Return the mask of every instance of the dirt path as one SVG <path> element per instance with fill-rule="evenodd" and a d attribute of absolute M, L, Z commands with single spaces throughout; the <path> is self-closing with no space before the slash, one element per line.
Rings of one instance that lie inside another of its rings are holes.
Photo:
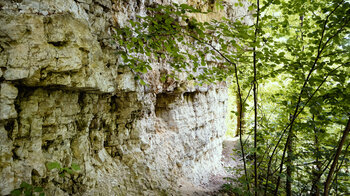
<path fill-rule="evenodd" d="M 232 177 L 236 178 L 238 177 L 231 173 L 233 172 L 226 171 L 230 168 L 237 168 L 242 167 L 242 162 L 241 157 L 232 151 L 232 149 L 239 149 L 239 138 L 230 138 L 224 140 L 223 145 L 222 159 L 222 164 L 225 169 L 223 172 L 218 174 L 211 176 L 209 183 L 201 184 L 200 187 L 194 187 L 189 185 L 188 187 L 183 187 L 184 189 L 188 189 L 189 191 L 188 196 L 209 196 L 207 195 L 216 196 L 223 196 L 227 194 L 220 193 L 221 188 L 223 184 L 227 183 L 227 182 L 224 178 L 228 177 Z"/>

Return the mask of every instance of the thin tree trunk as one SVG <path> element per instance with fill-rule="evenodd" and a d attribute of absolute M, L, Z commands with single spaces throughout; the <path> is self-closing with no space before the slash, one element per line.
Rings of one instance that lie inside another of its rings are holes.
<path fill-rule="evenodd" d="M 278 191 L 280 182 L 281 180 L 281 176 L 283 169 L 284 162 L 285 156 L 287 149 L 289 142 L 290 144 L 291 136 L 293 134 L 290 134 L 292 130 L 293 126 L 293 124 L 291 124 L 290 127 L 288 134 L 287 140 L 285 145 L 284 148 L 281 161 L 279 168 L 279 174 L 277 179 L 276 186 L 274 193 L 274 195 L 278 195 Z M 294 116 L 293 114 L 292 121 L 293 123 L 294 121 Z M 297 108 L 298 110 L 298 107 Z"/>
<path fill-rule="evenodd" d="M 239 129 L 239 134 L 241 150 L 243 159 L 243 163 L 245 175 L 246 176 L 247 186 L 248 191 L 250 190 L 249 181 L 249 177 L 247 171 L 245 155 L 244 146 L 242 138 L 242 119 L 241 117 L 239 122 L 236 122 L 240 124 Z M 236 71 L 236 77 L 238 88 L 237 86 L 238 91 L 238 95 L 240 102 L 241 103 L 242 103 L 242 98 L 239 84 L 238 80 L 238 76 Z M 238 115 L 241 116 L 242 116 L 242 104 L 241 104 L 238 106 L 240 107 L 239 111 L 240 111 Z"/>
<path fill-rule="evenodd" d="M 324 185 L 324 196 L 328 196 L 329 194 L 329 186 L 332 180 L 332 177 L 336 166 L 340 155 L 342 150 L 342 148 L 349 133 L 350 129 L 350 117 L 348 121 L 348 122 L 343 134 L 342 138 L 340 139 L 338 147 L 334 158 L 328 174 L 326 181 Z"/>
<path fill-rule="evenodd" d="M 286 145 L 287 145 L 287 149 L 286 166 L 286 172 L 287 176 L 286 183 L 286 194 L 287 196 L 291 196 L 292 194 L 292 170 L 293 164 L 292 166 L 293 148 L 293 139 L 290 139 Z M 291 131 L 290 130 L 288 137 L 288 138 L 292 138 L 294 133 Z M 292 119 L 292 114 L 291 117 Z"/>
<path fill-rule="evenodd" d="M 316 152 L 316 156 L 315 159 L 316 159 L 314 168 L 312 172 L 313 173 L 312 178 L 313 176 L 312 184 L 311 195 L 314 196 L 319 196 L 320 194 L 320 190 L 318 185 L 320 181 L 320 176 L 322 171 L 321 170 L 321 163 L 319 159 L 319 155 L 320 151 L 319 148 L 318 133 L 316 125 L 315 124 L 314 131 L 314 144 Z M 315 123 L 314 114 L 312 118 L 314 123 Z"/>
<path fill-rule="evenodd" d="M 347 157 L 348 147 L 349 149 L 350 144 L 350 142 L 345 149 L 344 151 L 344 155 L 342 160 L 338 167 L 337 168 L 335 172 L 336 174 L 335 178 L 336 180 L 339 172 L 339 171 L 341 168 L 343 164 L 345 157 Z"/>
<path fill-rule="evenodd" d="M 238 122 L 236 123 L 239 123 L 239 136 L 241 149 L 243 161 L 244 170 L 246 178 L 247 183 L 247 187 L 248 191 L 250 191 L 249 178 L 246 165 L 245 153 L 244 148 L 244 144 L 242 138 L 242 118 L 240 118 Z M 241 117 L 242 117 L 243 113 L 243 105 L 241 89 L 240 87 L 238 73 L 238 69 L 237 64 L 233 63 L 230 62 L 232 61 L 229 61 L 230 63 L 234 65 L 235 71 L 235 76 L 237 88 L 237 93 L 239 102 L 240 102 L 238 110 L 239 111 L 238 115 Z M 228 60 L 227 58 L 226 60 Z"/>
<path fill-rule="evenodd" d="M 258 194 L 258 180 L 257 161 L 257 124 L 258 126 L 257 112 L 257 66 L 256 47 L 257 46 L 254 46 L 253 53 L 253 63 L 254 79 L 253 83 L 254 105 L 254 192 L 255 196 L 259 195 Z M 256 44 L 258 35 L 259 27 L 259 17 L 260 11 L 259 4 L 259 0 L 257 0 L 257 13 L 256 22 L 255 35 L 255 39 L 254 41 Z"/>
<path fill-rule="evenodd" d="M 237 91 L 236 96 L 236 101 L 237 117 L 237 122 L 236 135 L 235 135 L 236 137 L 240 135 L 240 133 L 244 134 L 245 122 L 244 115 L 245 117 L 245 112 L 244 103 L 243 103 L 239 100 L 241 100 L 239 93 Z"/>

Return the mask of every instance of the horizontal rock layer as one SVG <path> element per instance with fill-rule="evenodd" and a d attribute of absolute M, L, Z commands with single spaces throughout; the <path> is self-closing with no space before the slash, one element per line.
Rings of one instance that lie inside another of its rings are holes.
<path fill-rule="evenodd" d="M 119 68 L 119 63 L 112 37 L 112 26 L 124 26 L 128 19 L 145 12 L 145 8 L 152 3 L 170 3 L 147 0 L 136 1 L 110 0 L 32 0 L 10 1 L 0 1 L 0 101 L 0 194 L 5 195 L 24 182 L 37 186 L 43 186 L 47 195 L 142 195 L 159 195 L 179 192 L 179 179 L 185 179 L 194 185 L 207 181 L 210 175 L 221 169 L 220 160 L 222 140 L 225 130 L 224 120 L 225 112 L 226 91 L 224 86 L 190 87 L 180 88 L 181 81 L 164 84 L 159 81 L 160 73 L 169 69 L 166 64 L 154 64 L 151 72 L 145 77 L 150 86 L 142 86 L 135 81 L 132 73 L 127 70 Z M 60 176 L 58 170 L 48 170 L 45 165 L 50 162 L 59 162 L 62 167 L 68 167 L 75 163 L 82 169 L 77 172 Z M 237 14 L 232 8 L 227 14 Z"/>

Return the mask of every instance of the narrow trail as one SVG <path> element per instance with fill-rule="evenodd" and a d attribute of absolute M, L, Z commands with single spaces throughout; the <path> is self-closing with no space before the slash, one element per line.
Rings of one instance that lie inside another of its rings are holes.
<path fill-rule="evenodd" d="M 190 185 L 182 187 L 184 191 L 187 192 L 187 196 L 224 196 L 229 195 L 221 192 L 222 188 L 222 184 L 223 185 L 228 182 L 224 179 L 228 177 L 234 178 L 238 178 L 238 175 L 231 171 L 228 171 L 229 168 L 242 168 L 243 163 L 240 156 L 231 149 L 239 149 L 239 138 L 226 138 L 223 142 L 223 147 L 221 163 L 225 169 L 221 173 L 211 176 L 209 182 L 202 184 L 198 187 L 194 187 Z"/>

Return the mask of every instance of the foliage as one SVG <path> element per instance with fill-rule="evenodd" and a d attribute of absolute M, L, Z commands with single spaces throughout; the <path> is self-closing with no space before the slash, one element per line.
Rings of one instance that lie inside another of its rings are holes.
<path fill-rule="evenodd" d="M 12 191 L 11 191 L 10 195 L 13 196 L 19 196 L 23 195 L 28 196 L 36 195 L 36 193 L 40 196 L 44 196 L 43 189 L 42 187 L 35 187 L 32 185 L 25 182 L 22 182 L 20 186 L 20 188 L 16 189 Z"/>
<path fill-rule="evenodd" d="M 30 196 L 38 194 L 39 196 L 43 196 L 45 195 L 44 190 L 42 187 L 36 187 L 26 182 L 22 182 L 19 188 L 12 191 L 11 191 L 10 195 L 13 196 L 19 196 L 24 194 L 26 196 Z M 73 164 L 69 167 L 61 167 L 61 164 L 57 162 L 48 162 L 46 165 L 48 170 L 50 170 L 57 169 L 60 177 L 64 177 L 66 173 L 67 174 L 72 174 L 75 172 L 80 170 L 80 166 L 78 164 L 72 163 Z"/>
<path fill-rule="evenodd" d="M 73 164 L 69 167 L 63 167 L 59 164 L 61 163 L 55 162 L 48 162 L 46 165 L 49 171 L 50 170 L 57 169 L 59 173 L 59 174 L 61 177 L 65 176 L 66 172 L 68 174 L 73 174 L 75 172 L 80 170 L 80 166 L 78 164 L 72 163 Z"/>
<path fill-rule="evenodd" d="M 175 72 L 184 72 L 188 74 L 188 79 L 197 79 L 197 81 L 209 83 L 223 80 L 233 73 L 233 68 L 228 66 L 230 63 L 224 60 L 225 56 L 218 56 L 218 51 L 213 45 L 220 45 L 223 49 L 222 53 L 227 53 L 231 43 L 238 50 L 238 44 L 234 40 L 236 31 L 233 29 L 240 29 L 239 36 L 247 36 L 244 26 L 239 21 L 231 24 L 233 26 L 215 21 L 213 23 L 203 22 L 205 23 L 198 22 L 195 18 L 191 18 L 187 13 L 196 14 L 206 14 L 206 13 L 185 4 L 175 4 L 171 6 L 158 5 L 153 8 L 146 8 L 149 12 L 147 16 L 138 16 L 136 20 L 131 20 L 130 25 L 122 28 L 116 28 L 116 38 L 120 48 L 119 54 L 122 58 L 125 66 L 130 68 L 136 75 L 137 80 L 140 75 L 149 71 L 152 63 L 161 63 L 165 61 L 173 68 L 174 72 L 164 76 L 160 79 L 164 82 L 167 77 L 175 77 Z M 231 37 L 231 41 L 226 43 L 223 37 Z M 196 72 L 201 72 L 196 77 L 192 74 Z M 213 65 L 218 63 L 222 63 L 219 67 Z M 215 25 L 222 25 L 219 29 Z M 230 56 L 229 59 L 234 59 L 234 56 Z"/>
<path fill-rule="evenodd" d="M 151 64 L 169 64 L 174 72 L 162 76 L 161 81 L 166 81 L 168 77 L 176 77 L 177 72 L 185 72 L 190 80 L 194 80 L 201 84 L 225 80 L 232 81 L 233 92 L 243 104 L 239 111 L 245 107 L 246 115 L 247 140 L 240 134 L 241 149 L 244 165 L 244 174 L 234 182 L 242 185 L 229 190 L 233 185 L 226 185 L 225 189 L 241 194 L 278 195 L 302 193 L 306 195 L 335 194 L 348 194 L 350 185 L 348 170 L 350 166 L 349 155 L 349 140 L 339 141 L 346 136 L 350 105 L 350 1 L 335 1 L 321 0 L 315 1 L 259 0 L 251 3 L 247 8 L 251 18 L 255 22 L 251 24 L 242 17 L 203 22 L 196 21 L 195 14 L 208 14 L 185 4 L 180 5 L 176 4 L 167 6 L 158 5 L 148 8 L 147 16 L 139 16 L 130 22 L 130 25 L 122 28 L 116 28 L 116 39 L 120 49 L 119 53 L 123 60 L 125 66 L 131 69 L 139 79 L 152 68 Z M 325 187 L 329 178 L 331 179 L 330 190 Z M 244 4 L 240 1 L 235 5 L 241 8 Z M 335 170 L 335 175 L 330 171 L 333 166 Z M 232 114 L 240 115 L 237 111 Z M 147 83 L 141 80 L 141 84 Z"/>

